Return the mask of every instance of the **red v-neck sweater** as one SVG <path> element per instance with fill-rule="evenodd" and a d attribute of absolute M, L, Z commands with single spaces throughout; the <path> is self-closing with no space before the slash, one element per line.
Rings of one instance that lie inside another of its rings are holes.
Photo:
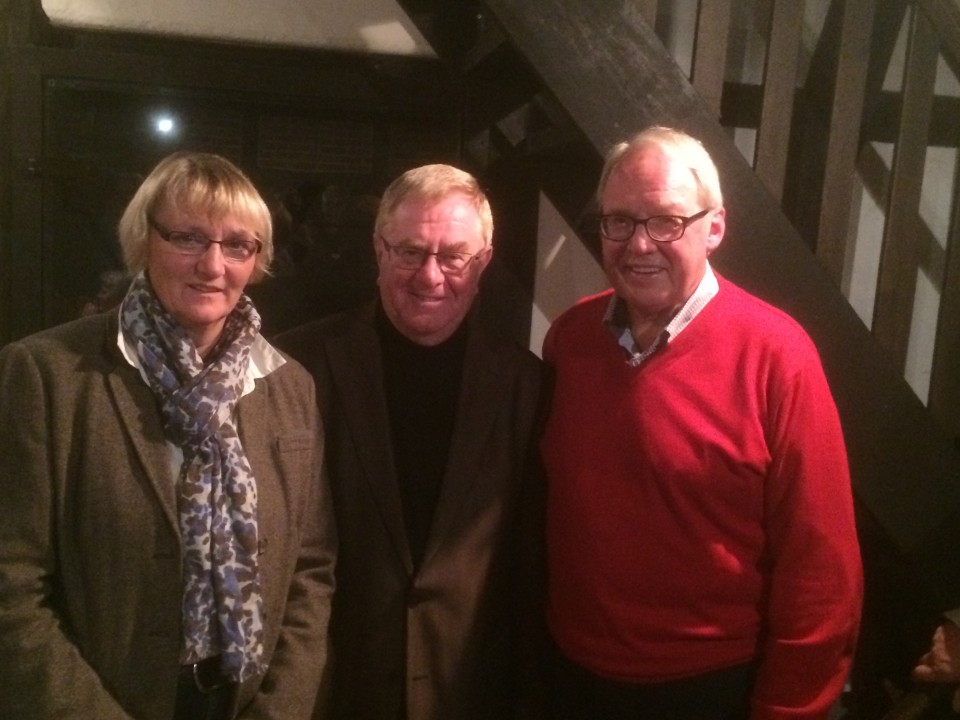
<path fill-rule="evenodd" d="M 761 663 L 753 698 L 754 718 L 820 718 L 840 693 L 849 668 L 859 620 L 862 580 L 846 455 L 837 413 L 813 343 L 794 320 L 720 277 L 720 292 L 673 341 L 634 368 L 601 320 L 611 292 L 583 301 L 556 320 L 544 344 L 544 357 L 556 370 L 556 391 L 542 448 L 549 479 L 548 530 L 549 589 L 548 622 L 556 643 L 573 661 L 602 676 L 636 682 L 656 682 L 686 677 L 756 659 Z"/>

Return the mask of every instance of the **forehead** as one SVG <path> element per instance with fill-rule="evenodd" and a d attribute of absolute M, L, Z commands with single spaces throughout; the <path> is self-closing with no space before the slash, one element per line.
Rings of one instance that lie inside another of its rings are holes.
<path fill-rule="evenodd" d="M 697 195 L 698 187 L 693 170 L 681 155 L 670 149 L 652 145 L 647 145 L 633 150 L 623 157 L 612 169 L 601 194 L 604 204 L 610 201 L 620 201 L 630 198 L 634 199 L 647 198 L 653 200 L 683 202 Z"/>
<path fill-rule="evenodd" d="M 427 239 L 449 237 L 461 241 L 468 241 L 475 237 L 482 240 L 482 226 L 480 216 L 470 198 L 464 194 L 456 192 L 439 198 L 430 198 L 414 196 L 406 198 L 397 204 L 385 226 L 385 230 L 393 235 L 407 236 L 406 239 L 422 238 Z"/>
<path fill-rule="evenodd" d="M 258 236 L 263 232 L 256 214 L 243 207 L 220 204 L 211 205 L 202 201 L 179 200 L 168 199 L 158 204 L 154 215 L 165 218 L 169 223 L 184 222 L 230 226 L 234 230 L 242 230 Z"/>

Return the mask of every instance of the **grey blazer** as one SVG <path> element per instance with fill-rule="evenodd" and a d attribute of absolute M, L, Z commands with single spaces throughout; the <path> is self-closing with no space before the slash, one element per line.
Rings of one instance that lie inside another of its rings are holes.
<path fill-rule="evenodd" d="M 171 720 L 174 708 L 181 629 L 180 539 L 170 459 L 154 398 L 137 371 L 125 361 L 116 346 L 117 318 L 113 313 L 78 320 L 6 346 L 0 353 L 0 685 L 0 718 L 47 718 Z M 238 429 L 257 482 L 268 674 L 242 684 L 235 700 L 240 717 L 309 718 L 324 665 L 336 541 L 328 492 L 322 474 L 322 432 L 310 377 L 293 361 L 261 380 L 238 404 Z"/>
<path fill-rule="evenodd" d="M 473 718 L 507 718 L 515 713 L 528 674 L 523 673 L 521 634 L 537 621 L 536 585 L 528 581 L 542 575 L 539 513 L 542 507 L 542 476 L 533 469 L 542 365 L 534 355 L 512 343 L 496 341 L 471 325 L 457 416 L 448 463 L 422 564 L 415 574 L 404 525 L 384 393 L 380 346 L 374 323 L 374 304 L 307 325 L 279 336 L 276 343 L 302 362 L 315 377 L 327 435 L 326 453 L 340 542 L 331 625 L 332 686 L 316 717 L 340 720 L 395 720 L 404 701 L 408 720 L 469 720 Z"/>

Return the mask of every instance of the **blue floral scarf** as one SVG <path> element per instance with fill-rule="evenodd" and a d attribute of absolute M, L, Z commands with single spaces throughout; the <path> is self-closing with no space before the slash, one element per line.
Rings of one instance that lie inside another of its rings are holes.
<path fill-rule="evenodd" d="M 183 561 L 183 664 L 189 664 L 220 653 L 223 674 L 238 683 L 263 672 L 263 617 L 257 557 L 258 542 L 256 483 L 234 424 L 234 411 L 241 394 L 251 346 L 260 329 L 260 318 L 250 299 L 244 294 L 226 321 L 221 338 L 206 364 L 185 330 L 164 310 L 142 272 L 134 280 L 121 306 L 121 327 L 124 338 L 134 346 L 150 387 L 159 403 L 166 438 L 184 452 L 178 483 L 178 501 Z"/>

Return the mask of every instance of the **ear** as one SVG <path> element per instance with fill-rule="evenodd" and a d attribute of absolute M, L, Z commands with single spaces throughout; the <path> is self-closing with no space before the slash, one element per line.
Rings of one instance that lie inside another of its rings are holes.
<path fill-rule="evenodd" d="M 482 255 L 477 258 L 475 262 L 479 265 L 479 273 L 482 273 L 486 269 L 492 258 L 494 249 L 492 244 L 481 251 Z"/>
<path fill-rule="evenodd" d="M 384 268 L 388 259 L 384 256 L 387 254 L 387 250 L 383 243 L 375 231 L 372 237 L 377 268 L 375 284 L 380 287 L 380 281 L 384 272 Z"/>
<path fill-rule="evenodd" d="M 725 233 L 725 207 L 722 206 L 710 214 L 710 223 L 707 235 L 705 240 L 706 245 L 707 257 L 715 251 L 722 241 Z"/>

